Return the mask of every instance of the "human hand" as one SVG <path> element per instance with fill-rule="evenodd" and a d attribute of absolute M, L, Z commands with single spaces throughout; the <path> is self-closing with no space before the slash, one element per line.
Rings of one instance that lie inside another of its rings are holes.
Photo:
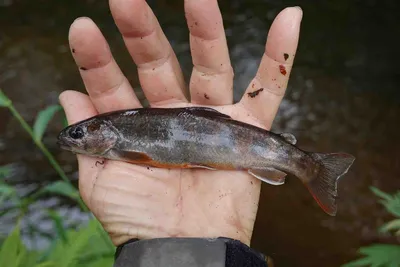
<path fill-rule="evenodd" d="M 297 47 L 302 12 L 300 8 L 287 8 L 278 15 L 271 27 L 258 72 L 250 83 L 240 102 L 233 104 L 233 70 L 230 62 L 221 15 L 216 0 L 185 0 L 185 11 L 190 33 L 190 43 L 194 67 L 190 81 L 191 100 L 187 98 L 186 87 L 177 58 L 150 8 L 144 0 L 109 0 L 112 14 L 138 70 L 141 86 L 151 107 L 210 106 L 237 119 L 269 130 L 285 92 Z M 144 239 L 162 237 L 229 237 L 250 244 L 259 201 L 260 181 L 242 171 L 217 171 L 198 169 L 169 169 L 149 168 L 118 161 L 105 160 L 104 165 L 96 164 L 97 159 L 83 155 L 77 155 L 79 167 L 79 187 L 82 198 L 109 234 L 114 244 L 118 245 L 133 238 Z M 133 90 L 113 58 L 107 43 L 97 26 L 89 18 L 79 18 L 71 25 L 69 37 L 71 51 L 80 70 L 88 95 L 73 91 L 65 91 L 59 97 L 70 124 L 98 114 L 115 110 L 142 107 Z"/>

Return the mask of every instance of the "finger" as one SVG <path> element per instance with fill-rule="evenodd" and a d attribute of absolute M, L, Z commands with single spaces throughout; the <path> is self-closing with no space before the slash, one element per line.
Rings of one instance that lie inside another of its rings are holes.
<path fill-rule="evenodd" d="M 143 91 L 151 106 L 155 106 L 163 104 L 168 104 L 176 102 L 187 102 L 185 94 L 185 83 L 177 58 L 151 9 L 144 0 L 110 0 L 110 8 L 117 26 L 123 37 L 126 46 L 129 52 L 138 68 L 138 74 Z"/>
<path fill-rule="evenodd" d="M 135 108 L 140 107 L 141 105 L 126 77 L 125 77 L 115 61 L 112 55 L 108 45 L 104 37 L 98 28 L 92 20 L 88 18 L 79 18 L 70 26 L 69 39 L 71 51 L 76 63 L 80 69 L 80 73 L 88 93 L 96 109 L 101 113 L 120 109 Z"/>
<path fill-rule="evenodd" d="M 299 7 L 285 8 L 275 19 L 270 29 L 267 40 L 265 52 L 263 56 L 257 73 L 255 77 L 249 85 L 239 104 L 244 106 L 248 110 L 266 127 L 270 127 L 278 109 L 281 101 L 285 93 L 298 43 L 301 19 L 302 19 L 302 11 Z"/>
<path fill-rule="evenodd" d="M 188 25 L 190 32 L 190 38 L 191 52 L 194 66 L 190 82 L 191 100 L 192 103 L 202 104 L 223 105 L 233 103 L 233 77 L 234 75 L 230 60 L 222 19 L 217 0 L 185 0 L 185 12 Z"/>
<path fill-rule="evenodd" d="M 60 95 L 59 99 L 62 106 L 64 110 L 69 124 L 73 124 L 74 123 L 88 118 L 97 115 L 96 109 L 92 103 L 90 98 L 86 95 L 76 91 L 65 91 Z M 84 155 L 78 154 L 77 156 L 79 168 L 79 188 L 82 198 L 88 207 L 91 208 L 90 202 L 90 198 L 96 178 L 98 170 L 95 166 L 96 158 L 89 157 Z"/>

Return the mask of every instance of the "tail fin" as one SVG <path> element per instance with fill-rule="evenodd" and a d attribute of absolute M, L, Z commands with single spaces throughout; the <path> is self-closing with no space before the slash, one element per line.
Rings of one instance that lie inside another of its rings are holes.
<path fill-rule="evenodd" d="M 308 189 L 321 208 L 327 213 L 332 216 L 335 216 L 337 211 L 336 201 L 337 193 L 337 182 L 341 176 L 345 174 L 353 163 L 355 159 L 355 157 L 349 154 L 343 153 L 332 153 L 328 154 L 318 153 L 310 153 L 312 157 L 316 160 L 321 163 L 321 167 L 317 177 L 310 182 L 306 184 Z"/>

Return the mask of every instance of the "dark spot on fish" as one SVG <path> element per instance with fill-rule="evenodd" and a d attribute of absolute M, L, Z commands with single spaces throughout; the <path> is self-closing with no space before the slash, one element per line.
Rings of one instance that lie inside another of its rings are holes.
<path fill-rule="evenodd" d="M 195 23 L 196 27 L 198 24 L 196 21 Z"/>
<path fill-rule="evenodd" d="M 73 47 L 72 49 L 72 53 L 75 53 L 75 49 Z"/>
<path fill-rule="evenodd" d="M 80 67 L 79 69 L 85 71 L 88 69 L 84 67 Z"/>
<path fill-rule="evenodd" d="M 251 182 L 252 185 L 253 183 L 253 181 L 249 181 Z"/>
<path fill-rule="evenodd" d="M 150 167 L 147 167 L 147 170 L 150 170 Z"/>
<path fill-rule="evenodd" d="M 151 69 L 154 71 L 155 69 L 156 68 Z"/>
<path fill-rule="evenodd" d="M 206 99 L 210 99 L 210 97 L 206 94 L 204 94 L 204 96 Z"/>
<path fill-rule="evenodd" d="M 255 91 L 247 93 L 249 94 L 247 95 L 252 98 L 253 98 L 257 96 L 258 94 L 264 90 L 264 88 L 261 88 Z"/>
<path fill-rule="evenodd" d="M 285 61 L 289 58 L 289 54 L 285 53 L 284 52 L 284 57 Z"/>
<path fill-rule="evenodd" d="M 143 39 L 143 37 L 140 37 L 140 39 Z"/>
<path fill-rule="evenodd" d="M 288 74 L 287 73 L 285 67 L 286 66 L 280 65 L 279 64 L 279 69 L 281 74 L 284 75 Z"/>
<path fill-rule="evenodd" d="M 99 128 L 100 130 L 100 126 L 101 126 L 99 122 L 94 122 L 90 124 L 87 128 L 88 132 L 93 132 L 98 130 Z"/>
<path fill-rule="evenodd" d="M 273 78 L 272 81 L 276 81 L 276 78 Z"/>
<path fill-rule="evenodd" d="M 252 88 L 254 88 L 254 84 L 252 84 Z"/>
<path fill-rule="evenodd" d="M 104 165 L 105 161 L 104 160 L 102 161 L 96 161 L 95 166 L 97 167 L 98 164 L 103 165 Z"/>

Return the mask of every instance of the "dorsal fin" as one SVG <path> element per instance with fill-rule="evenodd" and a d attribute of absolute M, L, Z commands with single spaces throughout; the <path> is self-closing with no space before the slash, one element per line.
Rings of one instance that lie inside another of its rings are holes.
<path fill-rule="evenodd" d="M 212 108 L 204 107 L 186 107 L 185 110 L 194 115 L 212 117 L 218 117 L 222 118 L 231 119 L 231 117 Z"/>
<path fill-rule="evenodd" d="M 286 140 L 288 142 L 293 145 L 295 145 L 297 142 L 297 140 L 293 134 L 287 133 L 281 133 L 280 136 Z"/>

